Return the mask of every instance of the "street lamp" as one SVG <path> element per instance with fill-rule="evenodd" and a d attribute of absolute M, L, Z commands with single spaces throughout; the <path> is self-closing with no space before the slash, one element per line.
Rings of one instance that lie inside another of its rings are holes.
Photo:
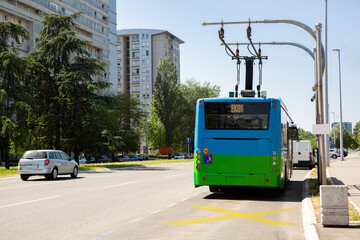
<path fill-rule="evenodd" d="M 342 124 L 342 103 L 341 86 L 341 73 L 340 56 L 340 49 L 334 49 L 332 50 L 338 52 L 339 71 L 339 89 L 340 107 L 340 147 L 341 161 L 344 161 L 343 148 L 343 141 Z"/>

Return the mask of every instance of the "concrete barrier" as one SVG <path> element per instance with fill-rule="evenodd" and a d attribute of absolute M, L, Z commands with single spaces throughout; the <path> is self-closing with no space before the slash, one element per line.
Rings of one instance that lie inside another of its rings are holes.
<path fill-rule="evenodd" d="M 321 216 L 321 223 L 325 226 L 345 226 L 349 225 L 349 220 L 348 197 L 348 189 L 346 185 L 327 185 L 323 186 L 320 186 L 320 194 Z"/>

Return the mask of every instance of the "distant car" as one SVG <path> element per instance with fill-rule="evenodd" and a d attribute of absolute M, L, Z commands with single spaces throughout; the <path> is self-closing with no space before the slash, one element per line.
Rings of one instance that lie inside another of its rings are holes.
<path fill-rule="evenodd" d="M 78 155 L 79 164 L 87 164 L 88 161 L 87 160 L 84 156 L 80 155 L 79 157 Z"/>
<path fill-rule="evenodd" d="M 140 161 L 145 160 L 149 160 L 148 156 L 146 155 L 138 155 L 138 157 Z"/>
<path fill-rule="evenodd" d="M 174 156 L 174 159 L 185 159 L 186 158 L 185 154 L 181 153 L 177 154 Z"/>
<path fill-rule="evenodd" d="M 78 165 L 76 161 L 71 158 L 65 153 L 59 150 L 29 150 L 31 151 L 26 151 L 19 161 L 18 166 L 18 172 L 22 180 L 25 181 L 31 176 L 36 175 L 42 175 L 49 179 L 56 179 L 58 175 L 62 175 L 69 174 L 72 178 L 76 178 L 78 174 Z"/>
<path fill-rule="evenodd" d="M 130 155 L 129 158 L 130 156 L 130 161 L 138 161 L 139 160 L 138 156 L 134 155 Z"/>
<path fill-rule="evenodd" d="M 125 155 L 118 156 L 116 159 L 116 161 L 121 162 L 126 161 L 130 161 L 130 157 L 129 156 L 125 154 Z"/>
<path fill-rule="evenodd" d="M 188 154 L 187 157 L 189 159 L 193 159 L 194 157 L 194 155 L 192 154 Z"/>
<path fill-rule="evenodd" d="M 335 158 L 340 157 L 340 151 L 336 149 L 330 149 L 329 156 L 330 157 L 334 159 L 337 159 Z"/>
<path fill-rule="evenodd" d="M 102 155 L 98 160 L 98 162 L 103 163 L 107 163 L 111 162 L 111 159 L 105 155 Z"/>

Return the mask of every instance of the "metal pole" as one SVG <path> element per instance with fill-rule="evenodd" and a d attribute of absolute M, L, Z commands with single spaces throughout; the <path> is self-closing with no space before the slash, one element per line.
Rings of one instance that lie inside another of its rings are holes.
<path fill-rule="evenodd" d="M 149 158 L 149 152 L 148 137 L 148 129 L 147 124 L 148 116 L 148 112 L 146 112 L 146 151 L 147 161 Z"/>
<path fill-rule="evenodd" d="M 319 124 L 320 122 L 319 111 L 319 107 L 318 88 L 318 72 L 317 65 L 318 67 L 317 55 L 317 51 L 315 47 L 314 51 L 314 55 L 315 59 L 314 64 L 314 72 L 315 76 L 314 78 L 315 82 L 314 86 L 313 91 L 315 91 L 314 96 L 315 94 L 315 110 L 316 124 Z M 321 135 L 317 135 L 317 167 L 318 179 L 319 185 L 322 181 L 322 164 L 320 156 L 320 139 Z"/>
<path fill-rule="evenodd" d="M 337 51 L 338 53 L 339 71 L 339 89 L 340 107 L 340 140 L 340 149 L 341 161 L 344 161 L 343 148 L 343 139 L 342 122 L 342 102 L 341 85 L 341 73 L 340 56 L 340 49 L 333 49 L 333 51 Z"/>
<path fill-rule="evenodd" d="M 329 124 L 329 113 L 328 94 L 328 64 L 327 57 L 328 53 L 327 48 L 327 0 L 325 0 L 325 18 L 324 35 L 324 39 L 325 49 L 324 53 L 325 65 L 325 89 L 324 93 L 325 101 L 325 124 Z M 330 142 L 328 140 L 325 145 L 325 152 L 326 166 L 330 166 L 329 159 L 329 146 Z M 329 139 L 329 135 L 327 133 L 325 136 L 325 140 L 327 140 Z"/>
<path fill-rule="evenodd" d="M 323 58 L 322 55 L 323 51 L 321 51 L 321 31 L 322 25 L 319 23 L 315 26 L 316 30 L 316 34 L 317 52 L 316 50 L 317 58 L 317 68 L 318 78 L 317 76 L 318 82 L 318 88 L 317 88 L 319 108 L 319 118 L 320 124 L 324 124 L 324 114 L 323 116 L 324 110 L 323 102 L 322 77 L 322 62 Z M 322 185 L 326 185 L 326 168 L 325 149 L 326 151 L 325 144 L 326 144 L 325 135 L 321 135 L 320 138 L 320 159 L 322 168 L 321 175 L 321 183 Z"/>
<path fill-rule="evenodd" d="M 333 126 L 334 130 L 334 143 L 336 149 L 336 136 L 335 127 L 336 125 L 335 120 L 336 122 L 335 117 L 335 112 L 331 112 L 333 113 L 334 124 L 334 128 Z"/>

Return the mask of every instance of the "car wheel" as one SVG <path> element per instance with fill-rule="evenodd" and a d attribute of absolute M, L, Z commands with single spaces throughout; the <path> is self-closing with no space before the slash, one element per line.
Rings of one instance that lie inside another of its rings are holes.
<path fill-rule="evenodd" d="M 336 159 L 337 157 L 334 153 L 332 156 L 333 159 Z"/>
<path fill-rule="evenodd" d="M 20 176 L 23 181 L 27 181 L 29 177 L 29 175 L 27 175 L 21 174 Z"/>
<path fill-rule="evenodd" d="M 72 178 L 76 178 L 78 175 L 78 167 L 75 166 L 73 170 L 73 173 L 71 175 Z"/>
<path fill-rule="evenodd" d="M 58 172 L 57 168 L 54 168 L 51 173 L 51 179 L 55 180 L 56 179 L 57 179 Z"/>

